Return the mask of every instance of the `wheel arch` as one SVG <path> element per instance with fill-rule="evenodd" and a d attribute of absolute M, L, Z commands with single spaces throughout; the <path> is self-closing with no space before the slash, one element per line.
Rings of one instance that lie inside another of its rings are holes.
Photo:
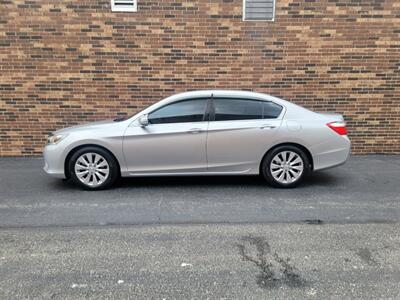
<path fill-rule="evenodd" d="M 75 147 L 70 150 L 67 155 L 64 161 L 64 170 L 65 178 L 68 179 L 70 178 L 69 161 L 73 154 L 77 152 L 79 150 L 86 147 L 95 147 L 100 148 L 105 151 L 109 153 L 114 159 L 117 164 L 118 168 L 117 167 L 119 176 L 121 172 L 121 167 L 120 163 L 115 155 L 110 150 L 103 146 L 96 144 L 88 143 L 90 144 L 83 144 Z"/>
<path fill-rule="evenodd" d="M 310 170 L 311 172 L 314 168 L 314 161 L 311 152 L 304 146 L 298 143 L 292 142 L 283 142 L 285 143 L 280 143 L 275 145 L 268 150 L 263 156 L 259 165 L 259 171 L 261 175 L 261 170 L 262 164 L 265 158 L 268 154 L 269 153 L 278 147 L 285 146 L 292 146 L 296 147 L 300 149 L 306 154 L 308 159 L 309 159 L 310 165 Z"/>

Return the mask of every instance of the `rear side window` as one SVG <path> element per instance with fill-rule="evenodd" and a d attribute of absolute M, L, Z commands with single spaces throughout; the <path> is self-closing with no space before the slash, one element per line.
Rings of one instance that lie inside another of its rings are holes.
<path fill-rule="evenodd" d="M 215 121 L 238 120 L 258 119 L 262 119 L 262 113 L 263 109 L 261 101 L 257 101 L 241 99 L 224 99 L 213 99 L 214 106 L 215 112 Z"/>
<path fill-rule="evenodd" d="M 279 105 L 275 103 L 271 102 L 264 102 L 263 105 L 263 118 L 266 119 L 270 119 L 279 117 L 283 108 Z"/>
<path fill-rule="evenodd" d="M 207 99 L 192 99 L 173 103 L 165 106 L 149 114 L 148 119 L 150 124 L 178 123 L 193 122 L 199 122 L 203 121 L 206 108 Z"/>
<path fill-rule="evenodd" d="M 219 98 L 213 99 L 215 116 L 214 119 L 216 121 L 239 120 L 247 120 L 266 119 L 277 118 L 282 110 L 282 107 L 272 102 L 268 102 L 255 100 L 243 99 L 230 99 Z"/>

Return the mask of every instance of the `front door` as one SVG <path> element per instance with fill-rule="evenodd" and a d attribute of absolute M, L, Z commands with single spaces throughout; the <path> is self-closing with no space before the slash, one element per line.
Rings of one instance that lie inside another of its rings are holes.
<path fill-rule="evenodd" d="M 212 100 L 212 108 L 207 141 L 208 171 L 218 173 L 258 173 L 260 163 L 263 156 L 271 146 L 282 121 L 279 117 L 283 108 L 279 105 L 272 102 L 247 99 L 225 98 L 216 98 Z"/>
<path fill-rule="evenodd" d="M 207 169 L 206 150 L 206 142 L 208 122 L 205 119 L 205 113 L 208 99 L 190 99 L 168 104 L 148 114 L 149 125 L 142 127 L 136 122 L 129 127 L 126 132 L 124 137 L 123 148 L 128 170 L 132 175 L 159 174 L 171 174 L 203 172 Z"/>

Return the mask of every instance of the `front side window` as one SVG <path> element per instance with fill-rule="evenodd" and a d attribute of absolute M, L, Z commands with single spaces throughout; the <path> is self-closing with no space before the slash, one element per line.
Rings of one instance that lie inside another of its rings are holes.
<path fill-rule="evenodd" d="M 261 101 L 257 100 L 241 99 L 225 99 L 222 98 L 218 99 L 213 99 L 214 107 L 214 120 L 217 121 L 240 120 L 249 120 L 266 119 L 277 118 L 282 110 L 281 106 L 272 102 Z"/>
<path fill-rule="evenodd" d="M 191 100 L 186 100 L 169 104 L 149 114 L 148 119 L 150 124 L 178 123 L 193 122 L 200 122 L 204 120 L 204 116 L 206 108 L 207 99 L 193 99 Z"/>

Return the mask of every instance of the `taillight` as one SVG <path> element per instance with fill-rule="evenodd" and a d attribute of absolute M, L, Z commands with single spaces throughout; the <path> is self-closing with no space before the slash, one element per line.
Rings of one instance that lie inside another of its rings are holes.
<path fill-rule="evenodd" d="M 332 122 L 327 124 L 327 126 L 333 130 L 340 135 L 346 135 L 347 133 L 347 131 L 345 123 L 343 122 L 335 121 L 337 122 Z"/>

